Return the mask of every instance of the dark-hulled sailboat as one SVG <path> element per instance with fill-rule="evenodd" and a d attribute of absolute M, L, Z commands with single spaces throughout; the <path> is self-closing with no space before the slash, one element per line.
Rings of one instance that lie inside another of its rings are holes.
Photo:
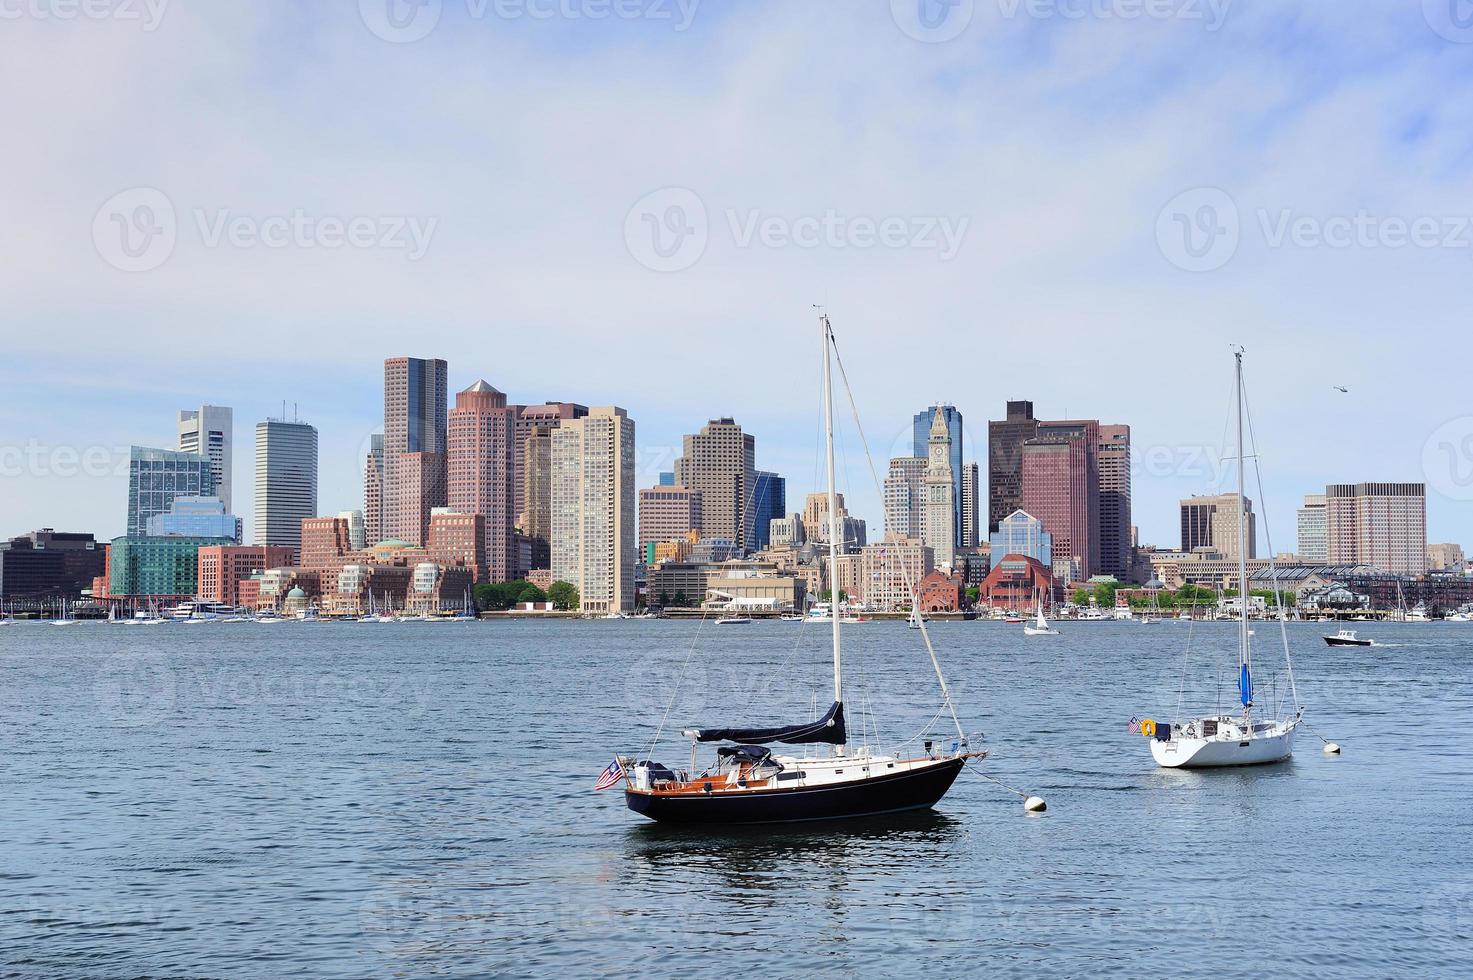
<path fill-rule="evenodd" d="M 808 821 L 870 816 L 931 808 L 946 794 L 968 759 L 985 757 L 985 752 L 970 750 L 952 704 L 946 682 L 924 624 L 920 629 L 939 681 L 944 704 L 957 728 L 957 739 L 948 752 L 932 751 L 929 741 L 923 754 L 914 757 L 874 754 L 866 747 L 850 748 L 845 724 L 840 616 L 831 616 L 833 659 L 833 704 L 818 720 L 775 727 L 711 727 L 685 730 L 692 743 L 691 769 L 678 772 L 653 761 L 631 761 L 620 757 L 611 768 L 622 777 L 628 808 L 653 820 L 691 824 L 742 824 Z M 840 534 L 835 484 L 832 366 L 834 339 L 829 319 L 820 315 L 823 341 L 823 391 L 827 463 L 830 582 L 836 582 Z M 714 765 L 696 772 L 696 748 L 701 743 L 719 743 Z M 773 750 L 773 744 L 828 747 L 801 757 Z"/>

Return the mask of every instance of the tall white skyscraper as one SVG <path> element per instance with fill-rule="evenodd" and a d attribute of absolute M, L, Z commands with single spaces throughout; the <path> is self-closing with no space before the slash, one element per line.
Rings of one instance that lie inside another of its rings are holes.
<path fill-rule="evenodd" d="M 929 441 L 929 463 L 925 476 L 925 510 L 923 543 L 933 549 L 935 566 L 948 569 L 953 566 L 955 553 L 957 508 L 955 499 L 956 487 L 952 466 L 952 441 L 945 415 L 938 406 L 931 429 Z"/>
<path fill-rule="evenodd" d="M 635 425 L 621 407 L 593 407 L 586 418 L 565 420 L 551 434 L 551 574 L 554 581 L 566 581 L 578 588 L 582 611 L 598 614 L 634 608 L 634 568 L 637 558 L 634 475 Z"/>
<path fill-rule="evenodd" d="M 1297 514 L 1297 557 L 1300 562 L 1306 564 L 1327 564 L 1329 560 L 1329 532 L 1327 499 L 1325 494 L 1310 494 L 1304 496 L 1304 502 Z"/>
<path fill-rule="evenodd" d="M 312 425 L 295 421 L 268 419 L 256 425 L 255 500 L 254 544 L 288 546 L 300 552 L 302 520 L 317 516 L 318 456 L 318 432 Z"/>
<path fill-rule="evenodd" d="M 224 504 L 227 513 L 233 512 L 232 503 L 233 410 L 227 407 L 205 405 L 197 410 L 181 410 L 178 414 L 178 451 L 205 456 L 210 459 L 216 494 Z"/>

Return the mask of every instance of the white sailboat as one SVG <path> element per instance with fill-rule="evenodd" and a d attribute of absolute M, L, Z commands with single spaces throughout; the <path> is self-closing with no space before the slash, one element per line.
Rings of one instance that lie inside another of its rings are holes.
<path fill-rule="evenodd" d="M 1251 634 L 1248 622 L 1248 603 L 1245 598 L 1239 604 L 1238 671 L 1241 713 L 1191 717 L 1163 724 L 1147 719 L 1138 723 L 1140 734 L 1150 739 L 1151 752 L 1158 765 L 1169 768 L 1199 768 L 1249 765 L 1283 761 L 1292 755 L 1294 734 L 1304 714 L 1297 700 L 1289 654 L 1287 627 L 1282 602 L 1277 603 L 1290 689 L 1295 701 L 1294 713 L 1286 717 L 1261 719 L 1255 712 Z M 1247 583 L 1247 526 L 1244 520 L 1245 482 L 1243 352 L 1239 349 L 1235 354 L 1238 477 L 1237 490 L 1239 584 Z"/>
<path fill-rule="evenodd" d="M 1049 625 L 1045 618 L 1041 597 L 1036 592 L 1035 597 L 1036 616 L 1033 624 L 1025 624 L 1023 632 L 1027 636 L 1060 635 L 1060 632 Z"/>

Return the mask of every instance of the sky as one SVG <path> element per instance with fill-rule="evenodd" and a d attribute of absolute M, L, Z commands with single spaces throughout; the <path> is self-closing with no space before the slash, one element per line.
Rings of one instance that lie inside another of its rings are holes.
<path fill-rule="evenodd" d="M 830 312 L 879 475 L 890 455 L 909 452 L 910 416 L 940 400 L 964 412 L 968 458 L 985 464 L 986 423 L 1011 399 L 1033 399 L 1041 418 L 1089 417 L 1133 427 L 1135 519 L 1145 543 L 1176 544 L 1178 498 L 1222 488 L 1234 344 L 1243 346 L 1265 495 L 1252 492 L 1278 551 L 1292 550 L 1297 502 L 1328 482 L 1427 481 L 1430 539 L 1473 543 L 1473 342 L 1466 324 L 1473 274 L 1473 21 L 1462 0 L 1364 0 L 1302 6 L 1258 0 L 704 0 L 341 0 L 208 4 L 161 0 L 7 0 L 1 2 L 5 215 L 0 231 L 0 536 L 42 528 L 123 533 L 128 445 L 173 446 L 177 411 L 209 402 L 235 408 L 235 506 L 250 526 L 254 422 L 287 409 L 320 428 L 320 512 L 360 507 L 362 456 L 381 419 L 381 360 L 391 356 L 446 357 L 453 391 L 483 378 L 517 401 L 623 405 L 637 422 L 641 486 L 652 484 L 705 419 L 732 415 L 757 437 L 758 466 L 787 475 L 790 510 L 818 483 L 818 340 L 814 304 Z M 846 411 L 839 474 L 852 509 L 878 529 L 883 511 Z"/>

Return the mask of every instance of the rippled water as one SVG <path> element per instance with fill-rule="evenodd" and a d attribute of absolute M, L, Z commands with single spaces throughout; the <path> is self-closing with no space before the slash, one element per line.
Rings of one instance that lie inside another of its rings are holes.
<path fill-rule="evenodd" d="M 1189 636 L 1189 704 L 1232 698 L 1230 625 L 1064 624 L 1061 638 L 1025 640 L 1015 627 L 967 622 L 933 627 L 969 731 L 985 731 L 988 774 L 1048 799 L 1047 814 L 1026 816 L 1017 797 L 966 772 L 934 813 L 860 824 L 710 834 L 652 826 L 591 784 L 614 750 L 644 753 L 670 704 L 662 761 L 688 763 L 683 724 L 793 720 L 828 702 L 827 634 L 820 628 L 772 623 L 717 630 L 682 622 L 551 623 L 5 627 L 0 636 L 0 975 L 468 975 L 573 972 L 956 975 L 962 973 L 1467 974 L 1473 967 L 1473 732 L 1473 627 L 1445 624 L 1368 627 L 1380 648 L 1327 649 L 1311 624 L 1292 628 L 1299 688 L 1310 726 L 1344 745 L 1343 757 L 1324 757 L 1313 734 L 1302 732 L 1292 764 L 1199 774 L 1155 769 L 1146 743 L 1125 733 L 1131 715 L 1173 716 Z M 931 730 L 950 743 L 917 633 L 878 622 L 849 629 L 845 660 L 852 729 L 867 706 L 879 747 Z M 1263 667 L 1259 697 L 1287 694 Z"/>

